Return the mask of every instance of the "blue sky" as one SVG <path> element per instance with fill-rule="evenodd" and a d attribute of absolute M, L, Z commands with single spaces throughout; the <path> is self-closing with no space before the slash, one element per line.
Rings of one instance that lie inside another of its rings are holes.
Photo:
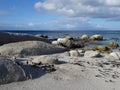
<path fill-rule="evenodd" d="M 0 30 L 120 30 L 120 0 L 0 0 Z"/>

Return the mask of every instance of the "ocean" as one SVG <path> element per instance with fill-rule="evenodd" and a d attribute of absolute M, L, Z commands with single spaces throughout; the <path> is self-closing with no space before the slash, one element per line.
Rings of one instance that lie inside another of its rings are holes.
<path fill-rule="evenodd" d="M 67 36 L 65 35 L 70 35 L 76 38 L 78 38 L 84 34 L 88 34 L 90 36 L 95 34 L 99 34 L 103 36 L 105 40 L 106 41 L 99 42 L 102 43 L 107 44 L 108 42 L 113 41 L 119 43 L 120 46 L 120 31 L 96 31 L 98 30 L 94 31 L 33 31 L 29 30 L 25 31 L 19 31 L 21 30 L 17 31 L 18 30 L 14 31 L 16 30 L 12 31 L 13 30 L 9 31 L 3 31 L 6 32 L 19 33 L 26 34 L 30 34 L 34 35 L 39 34 L 48 35 L 49 38 L 52 39 Z"/>

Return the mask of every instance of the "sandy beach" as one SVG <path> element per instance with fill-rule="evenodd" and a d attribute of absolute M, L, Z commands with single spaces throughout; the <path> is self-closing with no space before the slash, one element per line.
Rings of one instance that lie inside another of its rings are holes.
<path fill-rule="evenodd" d="M 73 37 L 67 36 L 63 38 L 58 38 L 58 40 L 53 42 L 49 43 L 42 41 L 27 41 L 17 42 L 5 44 L 0 47 L 1 57 L 0 59 L 3 60 L 2 64 L 0 64 L 2 69 L 0 69 L 2 73 L 1 84 L 2 82 L 4 83 L 0 85 L 0 90 L 120 90 L 119 86 L 120 80 L 120 55 L 119 50 L 117 51 L 111 51 L 110 47 L 113 48 L 118 48 L 118 45 L 115 43 L 111 43 L 109 46 L 109 48 L 104 46 L 98 46 L 95 48 L 83 50 L 82 46 L 81 45 L 71 44 L 71 41 L 73 41 Z M 10 61 L 11 64 L 16 65 L 13 67 L 8 65 L 4 62 L 3 58 L 6 60 Z M 16 67 L 20 70 L 23 69 L 17 74 L 17 71 L 14 70 L 14 67 Z M 6 65 L 7 69 L 12 71 L 4 71 L 5 67 L 2 66 L 3 64 Z M 27 79 L 22 81 L 18 79 L 18 77 L 23 79 L 23 77 Z M 88 39 L 88 38 L 85 34 L 86 38 L 82 36 L 81 39 Z M 102 36 L 96 35 L 97 36 L 98 36 L 100 40 L 102 40 Z M 9 76 L 5 77 L 4 77 L 4 73 L 5 73 Z M 23 76 L 22 78 L 21 75 L 19 73 L 22 73 L 23 71 Z M 56 45 L 59 43 L 58 42 L 63 44 L 60 45 Z M 4 78 L 9 81 L 4 81 L 4 80 L 3 78 Z M 86 41 L 84 45 L 88 45 Z M 10 76 L 12 75 L 16 75 L 14 77 Z M 78 43 L 82 44 L 83 46 L 83 43 Z M 44 50 L 44 54 L 43 56 L 43 52 Z M 9 68 L 11 67 L 12 69 Z M 12 77 L 11 79 L 9 78 Z M 25 76 L 24 75 L 25 72 Z"/>
<path fill-rule="evenodd" d="M 109 63 L 111 64 L 106 64 L 110 62 L 110 61 L 104 58 L 93 58 L 75 57 L 62 57 L 61 53 L 60 55 L 58 55 L 59 57 L 59 60 L 63 62 L 63 61 L 66 62 L 58 65 L 55 65 L 55 68 L 58 69 L 54 72 L 44 74 L 37 78 L 28 80 L 27 81 L 17 82 L 12 83 L 3 85 L 0 86 L 0 90 L 119 90 L 120 76 L 120 70 L 117 66 L 113 67 L 111 66 L 115 64 Z M 57 56 L 55 55 L 53 55 L 53 56 Z"/>

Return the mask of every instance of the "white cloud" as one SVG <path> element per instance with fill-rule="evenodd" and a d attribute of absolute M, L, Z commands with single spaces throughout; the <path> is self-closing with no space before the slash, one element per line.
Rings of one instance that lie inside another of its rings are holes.
<path fill-rule="evenodd" d="M 120 6 L 120 0 L 105 0 L 106 2 L 106 4 L 116 6 Z"/>
<path fill-rule="evenodd" d="M 4 27 L 4 30 L 10 29 L 15 30 L 13 29 L 18 30 L 84 30 L 93 29 L 91 30 L 101 29 L 102 27 L 97 28 L 99 27 L 95 24 L 89 23 L 89 18 L 85 18 L 75 17 L 73 18 L 69 18 L 59 19 L 53 20 L 49 22 L 45 23 L 46 22 L 42 23 L 35 23 L 31 22 L 33 23 L 23 24 L 3 24 L 1 25 L 0 23 L 0 30 L 1 28 L 3 29 Z"/>
<path fill-rule="evenodd" d="M 35 3 L 34 7 L 35 9 L 39 9 L 41 7 L 42 3 L 40 2 L 36 2 L 38 3 Z"/>
<path fill-rule="evenodd" d="M 48 11 L 51 11 L 57 13 L 62 14 L 66 16 L 73 17 L 84 17 L 97 18 L 101 18 L 108 19 L 113 18 L 114 20 L 114 17 L 118 17 L 119 20 L 120 12 L 120 0 L 46 0 L 43 2 L 37 2 L 35 5 L 35 7 L 37 10 L 44 9 Z"/>
<path fill-rule="evenodd" d="M 34 26 L 34 24 L 30 22 L 31 23 L 28 23 L 29 28 L 30 27 Z"/>

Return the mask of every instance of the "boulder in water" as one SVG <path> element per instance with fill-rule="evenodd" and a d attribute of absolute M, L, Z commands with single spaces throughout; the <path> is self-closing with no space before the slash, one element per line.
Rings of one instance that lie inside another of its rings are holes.
<path fill-rule="evenodd" d="M 103 36 L 99 35 L 98 36 L 97 34 L 92 36 L 91 35 L 90 40 L 99 40 L 97 41 L 103 40 Z"/>
<path fill-rule="evenodd" d="M 57 42 L 63 46 L 64 46 L 68 48 L 72 48 L 73 46 L 73 42 L 72 41 L 65 38 L 58 38 Z"/>

